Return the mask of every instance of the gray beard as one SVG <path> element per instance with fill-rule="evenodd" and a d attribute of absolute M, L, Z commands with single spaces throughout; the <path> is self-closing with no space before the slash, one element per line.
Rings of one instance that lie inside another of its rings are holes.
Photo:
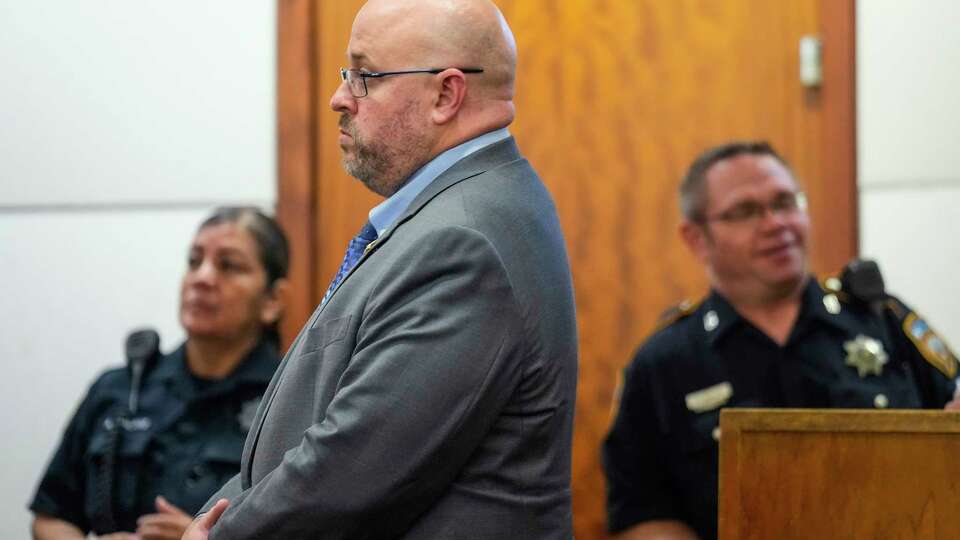
<path fill-rule="evenodd" d="M 355 154 L 351 159 L 345 154 L 342 159 L 342 164 L 347 173 L 360 181 L 371 191 L 385 197 L 392 195 L 396 190 L 389 190 L 386 186 L 381 184 L 387 177 L 387 173 L 390 168 L 390 164 L 383 154 L 371 149 L 367 146 L 362 144 L 355 137 Z"/>
<path fill-rule="evenodd" d="M 367 141 L 361 138 L 344 114 L 339 121 L 340 127 L 351 135 L 354 144 L 353 155 L 343 154 L 342 163 L 347 173 L 361 181 L 371 191 L 386 198 L 393 195 L 416 169 L 426 161 L 424 158 L 429 152 L 426 141 L 417 136 L 415 129 L 409 124 L 411 116 L 401 115 L 393 119 L 393 123 L 380 133 L 387 133 L 395 139 L 393 147 L 379 140 Z"/>

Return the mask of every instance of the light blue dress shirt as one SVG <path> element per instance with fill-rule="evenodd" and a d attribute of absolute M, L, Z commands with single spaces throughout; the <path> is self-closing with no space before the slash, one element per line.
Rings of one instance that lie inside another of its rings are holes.
<path fill-rule="evenodd" d="M 402 214 L 412 202 L 432 181 L 458 161 L 490 145 L 510 137 L 510 133 L 506 127 L 486 133 L 443 152 L 415 172 L 401 189 L 369 211 L 369 222 L 376 229 L 378 237 L 382 236 L 386 230 L 393 226 Z"/>

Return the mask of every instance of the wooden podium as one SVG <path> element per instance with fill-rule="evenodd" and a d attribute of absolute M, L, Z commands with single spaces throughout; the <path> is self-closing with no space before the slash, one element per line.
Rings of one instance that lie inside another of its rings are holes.
<path fill-rule="evenodd" d="M 960 412 L 779 409 L 728 409 L 721 411 L 721 430 L 719 484 L 719 540 L 852 539 L 960 539 Z"/>

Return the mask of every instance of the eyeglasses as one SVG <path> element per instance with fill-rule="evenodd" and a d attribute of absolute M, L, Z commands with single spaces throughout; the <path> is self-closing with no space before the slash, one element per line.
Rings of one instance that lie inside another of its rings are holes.
<path fill-rule="evenodd" d="M 805 211 L 807 206 L 807 200 L 805 194 L 801 192 L 786 192 L 778 195 L 766 204 L 755 201 L 744 201 L 724 211 L 711 216 L 702 217 L 702 222 L 719 221 L 731 224 L 758 224 L 768 211 L 775 216 L 787 217 Z"/>
<path fill-rule="evenodd" d="M 437 74 L 449 69 L 457 69 L 464 73 L 483 73 L 483 68 L 432 68 L 405 70 L 399 71 L 369 72 L 354 68 L 340 68 L 340 72 L 341 80 L 347 82 L 353 97 L 360 98 L 367 96 L 368 92 L 367 88 L 366 79 L 373 78 L 379 78 L 396 75 L 424 73 Z"/>

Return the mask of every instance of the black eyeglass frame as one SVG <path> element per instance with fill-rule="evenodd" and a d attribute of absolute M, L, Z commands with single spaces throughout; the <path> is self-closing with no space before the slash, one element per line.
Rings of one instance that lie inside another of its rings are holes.
<path fill-rule="evenodd" d="M 347 81 L 353 97 L 358 98 L 367 97 L 368 91 L 366 80 L 369 78 L 381 78 L 396 75 L 424 73 L 433 74 L 437 74 L 450 69 L 456 69 L 466 74 L 475 73 L 484 73 L 484 68 L 461 68 L 457 67 L 453 68 L 428 68 L 404 70 L 395 71 L 373 72 L 364 71 L 357 68 L 346 68 L 340 67 L 340 75 L 342 81 Z M 348 75 L 352 73 L 358 75 L 362 81 L 363 89 L 362 95 L 357 95 L 348 80 Z"/>

